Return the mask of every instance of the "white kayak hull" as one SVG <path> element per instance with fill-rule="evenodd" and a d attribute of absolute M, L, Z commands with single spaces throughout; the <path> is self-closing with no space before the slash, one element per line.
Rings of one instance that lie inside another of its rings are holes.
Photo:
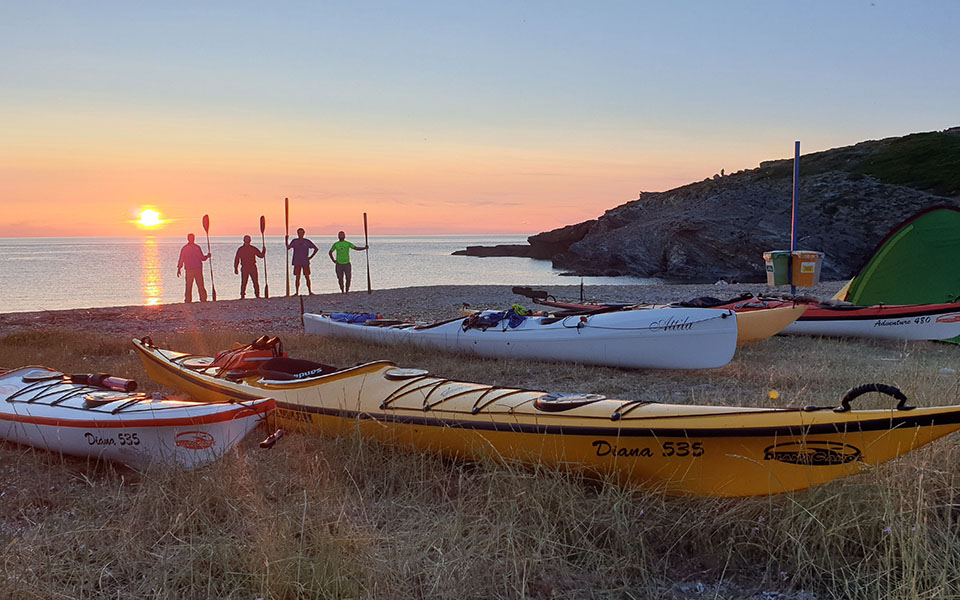
<path fill-rule="evenodd" d="M 234 447 L 275 410 L 275 400 L 266 398 L 237 403 L 213 403 L 149 397 L 144 395 L 100 389 L 55 378 L 37 381 L 24 381 L 24 376 L 30 378 L 57 373 L 43 367 L 26 367 L 0 375 L 0 439 L 69 455 L 120 462 L 138 468 L 162 463 L 190 469 L 212 462 Z"/>
<path fill-rule="evenodd" d="M 569 362 L 631 368 L 695 369 L 720 367 L 728 363 L 735 352 L 737 337 L 736 317 L 732 311 L 694 308 L 658 308 L 646 310 L 622 311 L 573 316 L 553 320 L 543 317 L 527 317 L 517 327 L 511 328 L 506 320 L 488 329 L 464 328 L 465 319 L 424 326 L 377 326 L 338 322 L 325 315 L 304 314 L 305 331 L 311 334 L 346 337 L 382 343 L 406 343 L 446 350 L 465 352 L 486 357 Z"/>

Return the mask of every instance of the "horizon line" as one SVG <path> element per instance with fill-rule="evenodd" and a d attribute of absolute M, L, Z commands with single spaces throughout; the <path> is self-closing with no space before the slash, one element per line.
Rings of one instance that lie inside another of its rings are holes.
<path fill-rule="evenodd" d="M 147 234 L 115 235 L 48 235 L 44 236 L 28 235 L 18 236 L 0 235 L 0 239 L 6 240 L 21 239 L 118 239 L 141 238 L 158 238 L 162 237 L 173 238 L 185 237 L 188 232 L 180 234 Z M 408 237 L 412 236 L 421 237 L 470 237 L 493 236 L 520 236 L 529 237 L 541 233 L 517 232 L 478 232 L 474 233 L 460 232 L 458 233 L 391 233 L 373 234 L 369 237 Z M 225 234 L 210 235 L 211 238 L 234 237 L 242 237 L 251 233 L 229 233 Z M 308 234 L 304 237 L 327 235 L 335 237 L 339 230 L 330 232 L 324 231 L 314 234 Z M 269 234 L 265 237 L 284 237 L 285 234 Z M 295 237 L 295 233 L 289 237 Z"/>

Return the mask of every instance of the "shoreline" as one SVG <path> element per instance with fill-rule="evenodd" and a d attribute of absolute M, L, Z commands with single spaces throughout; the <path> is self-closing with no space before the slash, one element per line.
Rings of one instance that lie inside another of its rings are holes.
<path fill-rule="evenodd" d="M 69 309 L 49 311 L 0 313 L 0 330 L 5 335 L 38 329 L 73 329 L 93 333 L 133 335 L 146 335 L 158 333 L 186 333 L 231 326 L 243 330 L 261 331 L 275 335 L 301 333 L 300 298 L 305 312 L 375 312 L 386 317 L 431 322 L 456 317 L 465 303 L 472 308 L 506 308 L 515 303 L 531 307 L 532 301 L 512 293 L 512 285 L 434 286 L 416 286 L 376 290 L 371 294 L 357 290 L 346 295 L 340 293 L 207 302 Z M 584 301 L 655 303 L 666 303 L 705 296 L 732 298 L 746 293 L 776 295 L 788 293 L 788 288 L 768 286 L 764 284 L 659 284 L 655 285 L 588 285 L 583 288 Z M 846 281 L 823 282 L 813 288 L 798 288 L 798 294 L 823 299 L 830 298 Z M 560 300 L 578 301 L 580 297 L 580 285 L 534 286 L 546 291 Z"/>

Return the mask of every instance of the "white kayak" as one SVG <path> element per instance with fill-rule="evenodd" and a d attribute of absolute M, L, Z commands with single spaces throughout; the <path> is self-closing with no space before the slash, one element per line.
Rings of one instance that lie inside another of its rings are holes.
<path fill-rule="evenodd" d="M 30 366 L 0 374 L 0 439 L 71 455 L 116 461 L 138 468 L 160 463 L 192 469 L 214 460 L 231 449 L 275 410 L 275 400 L 267 398 L 231 403 L 198 402 L 150 396 L 71 381 L 70 377 L 47 368 Z"/>
<path fill-rule="evenodd" d="M 320 314 L 304 313 L 305 332 L 313 334 L 347 337 L 383 343 L 406 343 L 491 357 L 570 362 L 631 368 L 699 369 L 723 366 L 731 360 L 737 344 L 737 322 L 733 311 L 695 308 L 657 308 L 646 310 L 603 312 L 565 316 L 531 316 L 515 319 L 504 318 L 495 324 L 486 326 L 500 314 L 492 311 L 432 324 L 419 325 L 374 319 L 361 323 L 348 323 Z"/>

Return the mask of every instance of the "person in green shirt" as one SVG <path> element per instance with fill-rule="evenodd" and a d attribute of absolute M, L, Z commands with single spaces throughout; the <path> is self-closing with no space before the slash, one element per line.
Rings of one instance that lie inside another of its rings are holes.
<path fill-rule="evenodd" d="M 345 232 L 341 230 L 338 234 L 338 241 L 333 243 L 328 253 L 331 260 L 335 265 L 339 286 L 342 293 L 348 293 L 350 287 L 352 272 L 349 253 L 351 249 L 362 251 L 368 250 L 368 246 L 356 246 L 352 243 L 345 240 Z"/>

